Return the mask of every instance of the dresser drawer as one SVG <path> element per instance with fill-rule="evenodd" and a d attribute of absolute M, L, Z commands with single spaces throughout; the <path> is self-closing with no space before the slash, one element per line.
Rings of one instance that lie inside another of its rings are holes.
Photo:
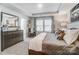
<path fill-rule="evenodd" d="M 1 38 L 2 42 L 1 44 L 2 48 L 1 49 L 3 50 L 17 43 L 21 41 L 23 41 L 23 31 L 21 29 L 20 31 L 8 32 L 3 32 L 2 39 Z"/>

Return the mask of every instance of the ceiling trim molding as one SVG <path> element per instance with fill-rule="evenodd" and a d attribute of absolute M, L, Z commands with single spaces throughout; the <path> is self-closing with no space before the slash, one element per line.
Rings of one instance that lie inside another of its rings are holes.
<path fill-rule="evenodd" d="M 58 14 L 60 11 L 60 9 L 62 5 L 62 3 L 60 3 L 58 7 L 57 12 Z"/>
<path fill-rule="evenodd" d="M 22 15 L 26 17 L 26 16 L 29 17 L 29 15 L 26 15 L 25 12 L 15 6 L 11 4 L 5 3 L 1 3 L 3 4 L 0 4 L 1 5 L 7 8 L 20 14 L 21 15 Z M 31 16 L 31 15 L 30 14 L 30 16 Z"/>
<path fill-rule="evenodd" d="M 58 12 L 56 11 L 54 12 L 46 12 L 36 13 L 31 14 L 33 15 L 38 15 L 49 14 L 54 14 Z"/>
<path fill-rule="evenodd" d="M 61 3 L 60 3 L 56 11 L 52 12 L 46 12 L 34 13 L 31 15 L 38 15 L 49 14 L 54 14 L 59 13 L 61 5 L 63 4 Z"/>

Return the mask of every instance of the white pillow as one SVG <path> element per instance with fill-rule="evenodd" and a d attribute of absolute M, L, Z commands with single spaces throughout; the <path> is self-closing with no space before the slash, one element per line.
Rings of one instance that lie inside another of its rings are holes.
<path fill-rule="evenodd" d="M 67 30 L 65 33 L 64 39 L 67 44 L 69 45 L 73 43 L 77 38 L 79 34 L 79 29 L 76 29 L 72 30 Z"/>

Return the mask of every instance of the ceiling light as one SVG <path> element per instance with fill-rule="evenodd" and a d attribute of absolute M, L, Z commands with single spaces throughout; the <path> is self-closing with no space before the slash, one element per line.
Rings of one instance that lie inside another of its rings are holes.
<path fill-rule="evenodd" d="M 43 7 L 43 3 L 42 5 L 41 3 L 37 5 L 39 7 L 37 8 L 42 8 Z"/>

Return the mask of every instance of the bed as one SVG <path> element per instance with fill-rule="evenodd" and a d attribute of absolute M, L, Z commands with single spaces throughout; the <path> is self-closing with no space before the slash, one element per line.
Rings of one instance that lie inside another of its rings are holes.
<path fill-rule="evenodd" d="M 78 40 L 74 40 L 74 42 L 70 44 L 68 44 L 63 40 L 58 40 L 55 34 L 53 33 L 42 33 L 36 36 L 36 37 L 31 40 L 30 39 L 29 47 L 28 51 L 30 52 L 28 52 L 30 56 L 31 55 L 62 55 L 75 54 L 74 51 L 74 50 L 78 44 L 76 44 L 76 42 L 79 43 L 79 41 Z M 77 35 L 76 34 L 76 36 L 77 36 Z M 68 38 L 67 37 L 67 39 L 68 39 Z M 78 54 L 78 53 L 77 52 L 77 54 Z"/>

